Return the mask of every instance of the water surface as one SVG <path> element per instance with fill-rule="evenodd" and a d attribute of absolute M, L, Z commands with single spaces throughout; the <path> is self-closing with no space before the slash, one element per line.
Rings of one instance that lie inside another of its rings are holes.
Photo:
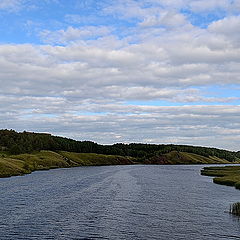
<path fill-rule="evenodd" d="M 203 166 L 184 165 L 176 166 L 135 165 L 131 166 L 119 166 L 85 167 L 65 169 L 57 169 L 49 171 L 37 172 L 25 176 L 0 179 L 0 239 L 6 240 L 19 239 L 27 240 L 32 239 L 129 239 L 155 239 L 168 240 L 191 239 L 195 240 L 240 239 L 240 223 L 237 218 L 228 214 L 229 204 L 240 200 L 240 191 L 230 187 L 213 184 L 211 177 L 200 176 L 200 170 Z"/>

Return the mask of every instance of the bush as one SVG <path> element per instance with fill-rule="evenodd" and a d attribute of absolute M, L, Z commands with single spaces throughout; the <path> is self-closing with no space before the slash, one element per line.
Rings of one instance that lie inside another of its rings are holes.
<path fill-rule="evenodd" d="M 231 204 L 230 207 L 230 213 L 234 215 L 240 216 L 240 202 L 236 202 L 238 203 Z"/>

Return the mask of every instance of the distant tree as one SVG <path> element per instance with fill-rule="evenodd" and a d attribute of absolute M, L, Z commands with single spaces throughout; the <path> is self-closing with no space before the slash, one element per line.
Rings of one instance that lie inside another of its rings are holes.
<path fill-rule="evenodd" d="M 234 161 L 240 158 L 240 152 L 233 152 L 225 150 L 220 149 L 186 145 L 160 144 L 149 144 L 133 143 L 127 144 L 119 143 L 111 145 L 102 145 L 89 141 L 78 141 L 71 139 L 62 137 L 54 136 L 50 134 L 42 133 L 25 132 L 19 133 L 13 130 L 6 130 L 0 130 L 0 145 L 4 150 L 8 150 L 11 154 L 28 153 L 35 151 L 45 150 L 58 151 L 66 151 L 84 153 L 98 153 L 111 155 L 115 155 L 130 156 L 135 157 L 139 159 L 143 159 L 150 158 L 154 156 L 160 156 L 164 154 L 168 153 L 172 151 L 185 152 L 192 153 L 208 157 L 211 156 L 215 156 L 219 158 L 223 158 L 230 161 Z"/>
<path fill-rule="evenodd" d="M 20 146 L 16 144 L 15 144 L 9 148 L 9 152 L 14 155 L 22 153 L 22 151 L 21 146 Z"/>

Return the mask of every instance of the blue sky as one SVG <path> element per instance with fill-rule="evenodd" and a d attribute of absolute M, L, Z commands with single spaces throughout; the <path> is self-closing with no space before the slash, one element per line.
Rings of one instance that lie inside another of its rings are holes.
<path fill-rule="evenodd" d="M 48 132 L 81 140 L 90 140 L 102 143 L 127 142 L 168 143 L 203 145 L 239 150 L 240 130 L 238 121 L 240 98 L 240 15 L 240 0 L 208 0 L 174 0 L 170 1 L 156 0 L 113 0 L 109 1 L 77 0 L 44 0 L 40 1 L 28 0 L 0 0 L 0 79 L 1 87 L 0 94 L 0 128 L 11 128 L 22 131 Z"/>

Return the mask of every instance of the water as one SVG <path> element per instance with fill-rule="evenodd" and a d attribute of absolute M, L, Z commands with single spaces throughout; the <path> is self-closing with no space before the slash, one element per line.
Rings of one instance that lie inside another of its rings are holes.
<path fill-rule="evenodd" d="M 229 203 L 240 201 L 240 191 L 230 187 L 213 184 L 211 177 L 200 176 L 200 169 L 204 166 L 163 166 L 136 165 L 132 166 L 118 166 L 88 167 L 65 169 L 57 169 L 49 171 L 37 172 L 25 176 L 0 179 L 0 240 L 27 239 L 55 239 L 59 240 L 72 239 L 131 239 L 191 240 L 240 239 L 240 223 L 237 218 L 228 214 Z"/>

